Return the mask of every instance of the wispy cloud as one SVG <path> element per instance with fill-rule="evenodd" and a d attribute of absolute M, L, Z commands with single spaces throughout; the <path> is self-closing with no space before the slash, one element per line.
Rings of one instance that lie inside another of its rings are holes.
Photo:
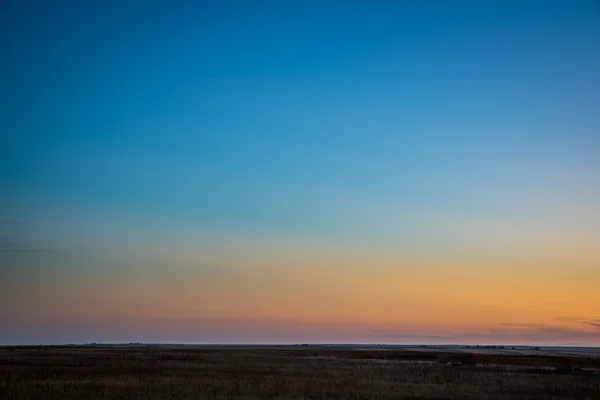
<path fill-rule="evenodd" d="M 545 325 L 539 324 L 520 323 L 504 322 L 503 323 L 499 323 L 498 325 L 503 326 L 513 327 L 522 328 L 534 328 L 545 327 Z"/>
<path fill-rule="evenodd" d="M 569 327 L 549 324 L 529 323 L 503 322 L 494 325 L 484 330 L 459 330 L 450 334 L 439 335 L 410 333 L 385 333 L 369 335 L 368 339 L 377 340 L 404 341 L 408 343 L 460 343 L 513 344 L 544 344 L 583 345 L 587 343 L 600 343 L 600 319 L 578 320 L 580 326 Z"/>
<path fill-rule="evenodd" d="M 16 248 L 14 249 L 0 249 L 0 253 L 54 253 L 55 251 L 56 250 L 50 249 L 36 249 L 20 248 Z"/>
<path fill-rule="evenodd" d="M 547 324 L 508 323 L 501 323 L 494 327 L 490 328 L 487 336 L 494 337 L 507 341 L 537 343 L 581 343 L 598 342 L 600 339 L 600 331 L 596 328 L 600 328 L 600 320 L 586 320 L 574 318 L 565 319 L 561 318 L 563 320 L 576 321 L 581 326 L 563 326 Z M 590 331 L 590 327 L 594 328 Z"/>
<path fill-rule="evenodd" d="M 585 324 L 592 327 L 600 329 L 600 319 L 595 319 L 593 320 L 585 321 L 584 324 Z"/>
<path fill-rule="evenodd" d="M 399 333 L 387 333 L 383 334 L 368 335 L 367 337 L 374 339 L 403 340 L 408 340 L 412 341 L 419 340 L 440 340 L 445 341 L 454 339 L 454 336 L 430 335 L 411 334 Z"/>
<path fill-rule="evenodd" d="M 595 328 L 600 328 L 600 318 L 582 318 L 576 317 L 562 316 L 558 318 L 557 319 L 565 321 L 576 322 L 582 325 Z"/>
<path fill-rule="evenodd" d="M 16 220 L 8 220 L 4 219 L 6 220 L 0 220 L 0 224 L 7 225 L 18 225 L 31 226 L 35 226 L 34 224 Z"/>
<path fill-rule="evenodd" d="M 11 236 L 7 235 L 2 235 L 4 236 L 0 236 L 0 253 L 51 253 L 56 251 L 52 249 L 34 247 L 21 245 L 18 241 L 11 240 Z M 0 225 L 17 226 L 36 226 L 35 224 L 18 220 L 0 219 Z"/>

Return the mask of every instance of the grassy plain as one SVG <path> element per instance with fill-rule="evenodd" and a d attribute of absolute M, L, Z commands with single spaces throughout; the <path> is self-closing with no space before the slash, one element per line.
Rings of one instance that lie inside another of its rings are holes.
<path fill-rule="evenodd" d="M 15 347 L 0 349 L 0 399 L 45 399 L 50 400 L 89 399 L 353 399 L 542 399 L 547 400 L 600 399 L 600 358 L 585 358 L 438 353 L 402 351 L 385 351 L 286 349 L 155 349 L 68 347 Z"/>

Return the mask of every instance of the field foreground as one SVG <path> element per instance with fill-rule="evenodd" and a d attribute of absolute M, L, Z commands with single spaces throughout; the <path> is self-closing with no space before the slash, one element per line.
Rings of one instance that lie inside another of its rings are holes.
<path fill-rule="evenodd" d="M 432 352 L 288 349 L 161 349 L 49 347 L 25 348 L 0 348 L 0 399 L 175 399 L 230 398 L 249 399 L 509 399 L 600 399 L 600 358 L 590 358 L 437 353 Z"/>

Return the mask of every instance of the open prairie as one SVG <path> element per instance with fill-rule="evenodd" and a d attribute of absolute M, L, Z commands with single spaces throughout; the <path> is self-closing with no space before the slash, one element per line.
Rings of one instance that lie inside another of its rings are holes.
<path fill-rule="evenodd" d="M 298 348 L 293 349 L 212 349 L 58 347 L 14 347 L 0 349 L 0 398 L 8 400 L 19 399 L 198 399 L 205 398 L 228 399 L 436 399 L 600 399 L 600 359 L 593 357 L 527 356 L 416 351 L 391 351 Z"/>

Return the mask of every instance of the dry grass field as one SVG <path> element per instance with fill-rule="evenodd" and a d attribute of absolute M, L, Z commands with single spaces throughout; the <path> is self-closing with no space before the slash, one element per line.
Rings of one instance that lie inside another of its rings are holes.
<path fill-rule="evenodd" d="M 46 399 L 50 400 L 87 399 L 358 399 L 541 399 L 549 400 L 600 399 L 600 359 L 587 358 L 497 356 L 476 354 L 451 354 L 401 351 L 299 350 L 275 350 L 205 349 L 201 350 L 149 349 L 117 349 L 61 347 L 29 348 L 0 348 L 0 399 Z"/>

